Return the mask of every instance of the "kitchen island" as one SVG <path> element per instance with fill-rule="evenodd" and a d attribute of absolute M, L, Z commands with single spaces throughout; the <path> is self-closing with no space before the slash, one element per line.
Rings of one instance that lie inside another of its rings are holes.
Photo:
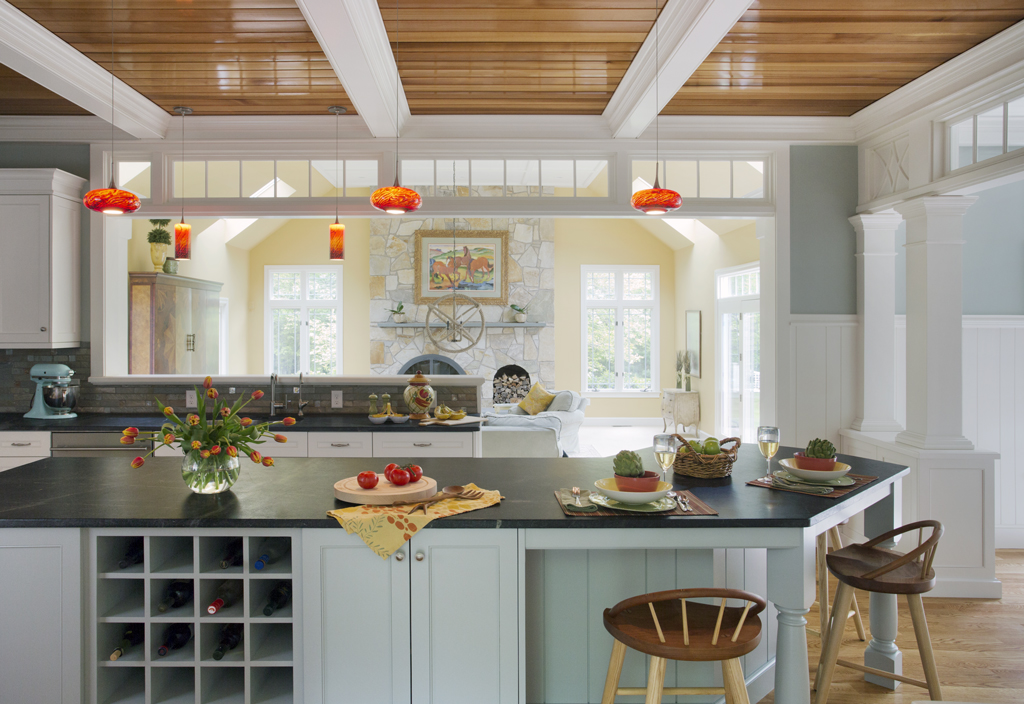
<path fill-rule="evenodd" d="M 502 505 L 435 521 L 387 560 L 382 560 L 325 514 L 344 505 L 331 495 L 334 482 L 367 469 L 382 471 L 381 459 L 282 459 L 271 469 L 247 465 L 232 492 L 217 496 L 191 495 L 180 478 L 180 460 L 156 458 L 137 471 L 112 459 L 47 459 L 0 474 L 0 663 L 0 701 L 338 702 L 555 704 L 599 701 L 611 642 L 601 625 L 601 611 L 625 596 L 663 589 L 703 585 L 739 587 L 765 595 L 770 602 L 762 646 L 745 658 L 744 669 L 753 702 L 775 687 L 777 702 L 808 702 L 809 690 L 804 616 L 814 600 L 815 536 L 863 510 L 869 536 L 899 525 L 901 466 L 849 457 L 857 472 L 880 479 L 838 500 L 766 490 L 744 484 L 765 472 L 765 463 L 753 448 L 743 448 L 731 479 L 677 481 L 719 512 L 719 516 L 564 516 L 552 493 L 560 487 L 587 486 L 610 473 L 610 459 L 495 460 L 434 458 L 419 463 L 441 485 L 470 482 L 503 492 Z M 154 608 L 171 579 L 193 580 L 196 599 L 173 613 L 161 614 Z M 168 623 L 192 624 L 196 639 L 167 659 L 156 656 L 157 640 Z M 251 560 L 266 537 L 286 537 L 292 550 L 267 573 L 254 571 Z M 225 578 L 244 582 L 243 602 L 212 617 L 202 610 Z M 714 668 L 706 662 L 670 667 L 667 684 L 714 685 Z M 145 624 L 146 643 L 114 663 L 106 659 L 126 623 Z M 221 662 L 211 657 L 221 623 L 243 623 L 244 643 Z M 895 598 L 872 594 L 872 630 L 895 633 Z M 262 606 L 277 581 L 290 581 L 293 597 L 288 608 L 264 617 Z M 222 572 L 217 563 L 229 539 L 243 538 L 244 564 Z M 876 634 L 867 651 L 875 668 L 884 656 L 898 672 L 899 652 Z M 622 686 L 641 686 L 646 674 L 642 657 L 630 654 L 623 673 Z M 145 544 L 144 562 L 121 571 L 116 563 L 134 538 Z"/>

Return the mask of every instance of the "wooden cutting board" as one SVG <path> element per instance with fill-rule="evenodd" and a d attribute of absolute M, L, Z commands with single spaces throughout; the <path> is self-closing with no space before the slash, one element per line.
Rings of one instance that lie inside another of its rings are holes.
<path fill-rule="evenodd" d="M 438 425 L 443 426 L 454 426 L 475 423 L 480 423 L 483 419 L 479 417 L 467 416 L 466 417 L 458 420 L 440 420 L 433 418 L 426 420 L 420 422 L 420 426 Z"/>
<path fill-rule="evenodd" d="M 402 486 L 396 486 L 387 481 L 382 473 L 378 473 L 379 480 L 377 485 L 372 489 L 364 489 L 359 486 L 356 477 L 350 477 L 334 483 L 334 494 L 339 500 L 357 504 L 380 505 L 389 505 L 396 501 L 418 501 L 430 498 L 437 493 L 437 481 L 424 475 L 419 481 Z"/>

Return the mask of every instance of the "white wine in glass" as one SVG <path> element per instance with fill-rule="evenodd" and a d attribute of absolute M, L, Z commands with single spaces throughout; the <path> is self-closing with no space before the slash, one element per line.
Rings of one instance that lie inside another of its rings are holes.
<path fill-rule="evenodd" d="M 661 468 L 664 481 L 668 482 L 668 472 L 671 468 L 673 464 L 680 444 L 678 440 L 675 436 L 667 434 L 660 434 L 654 436 L 654 452 L 656 460 Z"/>
<path fill-rule="evenodd" d="M 771 459 L 778 452 L 780 444 L 780 432 L 777 427 L 767 426 L 760 426 L 757 431 L 758 446 L 761 453 L 768 462 L 768 475 L 770 476 Z"/>

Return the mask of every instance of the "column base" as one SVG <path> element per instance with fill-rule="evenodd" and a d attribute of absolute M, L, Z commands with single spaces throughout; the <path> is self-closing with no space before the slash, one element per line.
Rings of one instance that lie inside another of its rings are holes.
<path fill-rule="evenodd" d="M 872 651 L 870 648 L 864 652 L 864 665 L 870 667 L 899 675 L 903 674 L 902 665 L 903 653 L 898 650 L 890 654 Z M 890 690 L 896 690 L 901 683 L 895 680 L 885 679 L 873 674 L 865 673 L 863 680 Z"/>
<path fill-rule="evenodd" d="M 851 425 L 851 429 L 866 432 L 894 432 L 899 433 L 903 431 L 903 426 L 894 420 L 868 420 L 861 418 L 856 418 Z"/>
<path fill-rule="evenodd" d="M 925 450 L 975 450 L 974 444 L 968 439 L 962 436 L 943 436 L 927 435 L 907 430 L 898 433 L 895 439 L 898 443 Z"/>

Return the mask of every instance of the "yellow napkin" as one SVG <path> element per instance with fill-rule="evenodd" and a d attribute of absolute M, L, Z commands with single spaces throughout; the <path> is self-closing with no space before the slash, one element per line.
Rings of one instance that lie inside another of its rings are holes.
<path fill-rule="evenodd" d="M 435 519 L 480 509 L 500 503 L 502 497 L 499 491 L 482 490 L 485 494 L 482 498 L 474 500 L 448 498 L 425 508 L 426 515 L 422 509 L 411 515 L 406 515 L 411 506 L 391 506 L 365 505 L 328 511 L 328 515 L 334 517 L 349 534 L 355 533 L 377 554 L 385 559 L 395 552 L 417 532 Z M 466 490 L 480 490 L 474 483 L 465 486 Z"/>

